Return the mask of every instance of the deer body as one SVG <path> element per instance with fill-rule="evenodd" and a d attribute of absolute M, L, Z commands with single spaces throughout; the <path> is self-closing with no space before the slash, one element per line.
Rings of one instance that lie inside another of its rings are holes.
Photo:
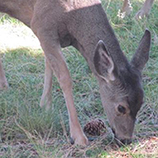
<path fill-rule="evenodd" d="M 46 57 L 45 82 L 44 89 L 41 101 L 41 107 L 46 103 L 51 103 L 51 91 L 52 83 L 51 79 L 53 74 L 54 73 L 58 80 L 63 91 L 69 115 L 70 133 L 76 144 L 84 145 L 88 143 L 88 141 L 83 132 L 79 123 L 73 99 L 72 88 L 72 81 L 63 56 L 61 51 L 61 47 L 65 47 L 71 45 L 78 49 L 85 58 L 89 66 L 96 77 L 100 86 L 100 92 L 103 106 L 104 106 L 110 125 L 114 132 L 116 137 L 123 142 L 128 142 L 131 140 L 134 127 L 135 117 L 142 103 L 143 97 L 143 92 L 141 84 L 141 72 L 148 59 L 150 44 L 150 33 L 147 29 L 131 62 L 128 61 L 122 52 L 116 37 L 109 23 L 105 13 L 101 5 L 99 0 L 41 0 L 23 0 L 22 4 L 20 0 L 7 0 L 4 2 L 0 0 L 0 11 L 4 12 L 22 21 L 33 30 L 40 42 Z"/>

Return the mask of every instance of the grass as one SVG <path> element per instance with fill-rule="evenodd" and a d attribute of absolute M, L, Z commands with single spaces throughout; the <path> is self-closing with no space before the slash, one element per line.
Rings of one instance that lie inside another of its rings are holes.
<path fill-rule="evenodd" d="M 79 119 L 82 126 L 91 119 L 96 118 L 100 118 L 104 119 L 107 126 L 107 133 L 103 136 L 98 138 L 92 142 L 85 148 L 70 145 L 69 140 L 68 114 L 66 108 L 61 89 L 56 79 L 53 80 L 53 86 L 52 93 L 53 99 L 52 106 L 52 110 L 46 111 L 39 107 L 40 98 L 42 94 L 44 75 L 44 59 L 42 51 L 39 47 L 26 45 L 27 42 L 16 46 L 15 38 L 18 36 L 25 38 L 25 41 L 34 40 L 36 41 L 32 34 L 21 23 L 6 16 L 1 17 L 0 29 L 5 28 L 10 31 L 7 36 L 15 37 L 13 38 L 4 46 L 1 38 L 1 55 L 9 85 L 9 89 L 5 91 L 0 91 L 0 157 L 5 158 L 34 158 L 75 157 L 86 157 L 115 158 L 113 157 L 123 158 L 127 157 L 132 158 L 156 158 L 158 154 L 158 101 L 157 97 L 158 91 L 158 79 L 157 75 L 158 71 L 158 42 L 157 38 L 158 34 L 158 19 L 157 15 L 158 5 L 158 1 L 156 0 L 154 4 L 149 18 L 143 19 L 141 21 L 137 21 L 133 18 L 138 9 L 141 2 L 137 1 L 133 1 L 133 11 L 130 16 L 120 20 L 116 15 L 122 4 L 121 1 L 103 1 L 103 5 L 106 10 L 110 22 L 117 36 L 123 50 L 129 59 L 135 51 L 146 27 L 152 32 L 152 44 L 150 58 L 143 73 L 143 82 L 145 93 L 145 102 L 138 115 L 134 135 L 134 142 L 130 145 L 119 148 L 113 141 L 113 136 L 108 126 L 107 120 L 102 108 L 97 84 L 94 76 L 90 71 L 83 57 L 74 49 L 72 47 L 63 49 L 64 55 L 66 59 L 73 81 L 75 103 Z M 15 36 L 10 36 L 13 29 Z M 15 44 L 11 45 L 12 40 Z M 30 39 L 26 40 L 27 36 Z"/>

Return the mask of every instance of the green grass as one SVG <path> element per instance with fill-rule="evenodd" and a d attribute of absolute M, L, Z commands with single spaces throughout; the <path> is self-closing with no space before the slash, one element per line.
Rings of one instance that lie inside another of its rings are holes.
<path fill-rule="evenodd" d="M 156 158 L 158 154 L 158 100 L 157 96 L 158 92 L 158 41 L 155 40 L 156 34 L 158 37 L 158 19 L 157 15 L 158 5 L 158 1 L 156 0 L 154 4 L 149 18 L 137 21 L 133 18 L 138 9 L 141 2 L 133 1 L 133 11 L 130 16 L 120 20 L 116 15 L 122 4 L 121 1 L 112 0 L 114 1 L 103 1 L 103 5 L 107 13 L 110 22 L 117 36 L 123 51 L 127 56 L 130 59 L 136 49 L 145 29 L 148 28 L 152 34 L 152 44 L 151 48 L 150 59 L 145 68 L 143 74 L 143 82 L 145 93 L 145 102 L 138 115 L 137 121 L 134 134 L 134 142 L 130 145 L 119 148 L 113 141 L 113 136 L 108 126 L 107 120 L 102 108 L 97 83 L 94 76 L 90 71 L 83 57 L 72 47 L 63 49 L 64 55 L 66 59 L 73 81 L 75 105 L 77 110 L 79 119 L 82 126 L 92 118 L 100 118 L 104 119 L 107 126 L 107 133 L 103 136 L 98 138 L 85 148 L 81 148 L 77 146 L 70 146 L 69 140 L 68 114 L 62 92 L 56 79 L 53 79 L 53 86 L 52 93 L 53 99 L 52 106 L 52 110 L 46 111 L 39 107 L 40 98 L 42 94 L 44 75 L 44 58 L 41 49 L 23 48 L 12 49 L 8 48 L 1 50 L 1 54 L 9 86 L 8 90 L 0 92 L 0 157 L 5 158 L 33 158 L 72 157 L 98 157 L 102 158 L 109 157 L 123 157 L 142 158 L 147 157 Z M 12 26 L 20 27 L 24 25 L 5 15 L 1 19 L 0 25 L 5 25 L 9 23 Z"/>

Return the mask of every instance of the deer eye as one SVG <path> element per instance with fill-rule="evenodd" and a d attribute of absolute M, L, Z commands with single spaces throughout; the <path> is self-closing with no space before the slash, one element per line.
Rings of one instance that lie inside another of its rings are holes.
<path fill-rule="evenodd" d="M 126 112 L 126 108 L 124 106 L 120 105 L 118 107 L 118 111 L 123 114 L 127 113 Z"/>

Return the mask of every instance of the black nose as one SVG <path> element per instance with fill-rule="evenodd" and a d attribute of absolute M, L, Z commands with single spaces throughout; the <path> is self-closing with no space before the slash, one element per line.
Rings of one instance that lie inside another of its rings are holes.
<path fill-rule="evenodd" d="M 115 137 L 115 141 L 119 147 L 123 146 L 124 145 L 128 145 L 132 142 L 131 139 L 126 139 L 120 140 L 116 138 Z"/>
<path fill-rule="evenodd" d="M 133 141 L 130 139 L 124 139 L 122 140 L 119 141 L 124 145 L 127 145 L 131 143 Z"/>

